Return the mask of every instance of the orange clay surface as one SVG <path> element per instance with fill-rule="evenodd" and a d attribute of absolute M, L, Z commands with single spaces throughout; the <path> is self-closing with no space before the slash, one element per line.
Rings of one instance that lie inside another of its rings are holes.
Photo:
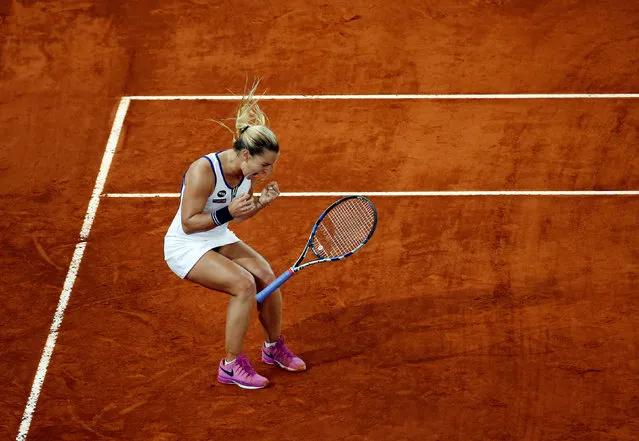
<path fill-rule="evenodd" d="M 245 349 L 257 370 L 272 380 L 267 390 L 249 391 L 216 383 L 216 365 L 222 355 L 227 297 L 176 278 L 163 262 L 162 240 L 179 202 L 175 199 L 101 199 L 29 432 L 28 440 L 399 440 L 432 441 L 635 440 L 639 432 L 638 351 L 639 197 L 488 197 L 373 197 L 380 219 L 373 241 L 347 261 L 307 269 L 285 284 L 284 334 L 291 348 L 308 363 L 308 371 L 294 375 L 259 362 L 262 333 L 254 313 Z M 262 76 L 269 94 L 517 93 L 638 92 L 639 7 L 630 2 L 444 1 L 431 5 L 416 1 L 287 2 L 225 1 L 13 1 L 0 4 L 0 291 L 0 439 L 15 439 L 93 188 L 119 99 L 129 95 L 227 94 L 241 91 L 246 76 Z M 263 101 L 263 105 L 283 150 L 274 175 L 283 191 L 542 190 L 639 190 L 639 100 L 579 100 L 343 101 Z M 233 117 L 234 102 L 133 101 L 130 106 L 105 189 L 107 193 L 178 193 L 183 170 L 198 156 L 230 146 L 230 134 L 210 120 Z M 296 259 L 315 219 L 335 197 L 281 197 L 255 219 L 231 227 L 247 243 L 265 256 L 279 275 Z"/>

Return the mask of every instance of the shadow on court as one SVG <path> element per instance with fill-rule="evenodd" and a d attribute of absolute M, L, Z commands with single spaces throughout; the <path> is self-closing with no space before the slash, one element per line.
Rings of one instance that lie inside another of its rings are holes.
<path fill-rule="evenodd" d="M 500 292 L 466 289 L 384 302 L 357 305 L 332 310 L 316 314 L 302 321 L 287 332 L 295 342 L 315 347 L 301 354 L 313 367 L 345 360 L 363 358 L 377 367 L 396 366 L 399 359 L 404 364 L 427 363 L 445 359 L 465 356 L 512 357 L 521 353 L 521 345 L 519 341 L 524 335 L 537 342 L 532 352 L 547 352 L 566 348 L 570 344 L 558 336 L 566 326 L 549 320 L 544 323 L 533 321 L 539 311 L 545 308 L 555 308 L 561 300 L 547 295 L 541 290 L 536 295 L 504 296 Z"/>

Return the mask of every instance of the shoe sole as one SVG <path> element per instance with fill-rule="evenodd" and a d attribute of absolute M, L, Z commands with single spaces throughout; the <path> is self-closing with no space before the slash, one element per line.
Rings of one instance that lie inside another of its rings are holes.
<path fill-rule="evenodd" d="M 302 368 L 298 369 L 293 369 L 286 366 L 282 364 L 277 361 L 270 362 L 263 359 L 261 360 L 266 364 L 273 366 L 273 365 L 277 365 L 281 368 L 290 372 L 301 372 L 306 370 L 306 365 Z"/>
<path fill-rule="evenodd" d="M 253 386 L 245 385 L 233 380 L 221 379 L 223 378 L 218 377 L 218 382 L 222 383 L 223 384 L 233 384 L 238 386 L 241 388 L 251 390 L 261 389 L 266 387 L 269 383 L 267 380 L 264 385 L 258 386 Z"/>

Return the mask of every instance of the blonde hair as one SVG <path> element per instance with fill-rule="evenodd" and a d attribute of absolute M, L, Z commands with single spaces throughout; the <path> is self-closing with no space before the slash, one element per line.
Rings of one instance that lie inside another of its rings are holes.
<path fill-rule="evenodd" d="M 251 155 L 258 155 L 264 152 L 265 149 L 270 151 L 279 152 L 279 144 L 276 136 L 268 127 L 268 119 L 265 114 L 258 105 L 259 97 L 254 96 L 261 79 L 256 79 L 248 92 L 246 87 L 243 95 L 237 108 L 236 117 L 231 120 L 235 120 L 235 131 L 231 130 L 227 125 L 219 121 L 215 121 L 228 129 L 233 135 L 233 147 L 238 153 L 244 149 L 247 149 Z"/>

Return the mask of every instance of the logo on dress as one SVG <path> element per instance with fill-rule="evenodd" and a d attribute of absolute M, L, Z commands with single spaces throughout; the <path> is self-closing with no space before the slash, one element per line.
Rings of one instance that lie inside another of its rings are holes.
<path fill-rule="evenodd" d="M 232 189 L 232 193 L 231 197 L 234 198 L 235 198 L 235 197 L 237 193 L 238 187 L 236 187 Z"/>
<path fill-rule="evenodd" d="M 226 196 L 226 191 L 224 190 L 222 190 L 217 193 L 217 196 L 221 198 Z"/>

